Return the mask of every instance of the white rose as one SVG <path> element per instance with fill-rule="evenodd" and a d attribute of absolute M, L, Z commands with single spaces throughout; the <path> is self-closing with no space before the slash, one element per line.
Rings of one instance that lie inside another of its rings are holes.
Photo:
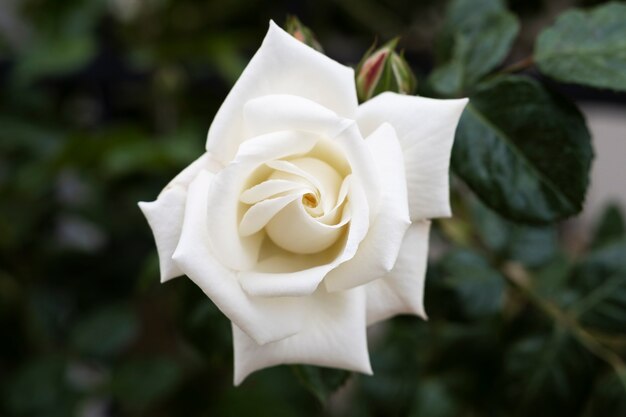
<path fill-rule="evenodd" d="M 304 363 L 371 373 L 366 336 L 366 326 L 404 312 L 424 317 L 423 294 L 430 218 L 450 216 L 448 175 L 450 154 L 456 125 L 467 100 L 440 100 L 386 93 L 358 106 L 353 71 L 303 44 L 272 23 L 264 41 L 219 110 L 208 132 L 207 152 L 179 174 L 153 202 L 139 204 L 152 229 L 158 249 L 162 282 L 184 274 L 196 283 L 232 322 L 236 385 L 254 370 L 279 364 Z"/>

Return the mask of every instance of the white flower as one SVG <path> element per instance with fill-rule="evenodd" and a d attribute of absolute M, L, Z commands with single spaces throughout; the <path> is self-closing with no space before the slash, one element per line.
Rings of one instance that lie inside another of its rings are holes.
<path fill-rule="evenodd" d="M 404 312 L 425 317 L 422 303 L 430 218 L 450 216 L 448 175 L 450 154 L 456 125 L 467 100 L 440 100 L 384 93 L 358 106 L 353 71 L 301 43 L 271 22 L 266 38 L 217 113 L 208 133 L 207 152 L 185 169 L 162 192 L 156 201 L 139 204 L 154 233 L 159 255 L 162 282 L 184 274 L 194 281 L 231 321 L 234 339 L 235 385 L 255 370 L 283 363 L 304 363 L 371 373 L 366 337 L 366 326 Z"/>

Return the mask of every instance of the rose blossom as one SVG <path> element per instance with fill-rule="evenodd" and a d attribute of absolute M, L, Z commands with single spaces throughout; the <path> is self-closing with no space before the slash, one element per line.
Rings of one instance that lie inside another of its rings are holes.
<path fill-rule="evenodd" d="M 158 249 L 162 282 L 184 274 L 194 281 L 232 322 L 236 385 L 254 370 L 285 363 L 304 363 L 371 373 L 366 336 L 366 326 L 404 312 L 424 317 L 423 292 L 430 218 L 450 216 L 448 175 L 450 154 L 456 125 L 467 100 L 441 100 L 384 93 L 358 106 L 353 70 L 304 45 L 271 22 L 267 36 L 215 116 L 208 133 L 207 152 L 181 172 L 153 202 L 139 204 L 152 229 Z"/>

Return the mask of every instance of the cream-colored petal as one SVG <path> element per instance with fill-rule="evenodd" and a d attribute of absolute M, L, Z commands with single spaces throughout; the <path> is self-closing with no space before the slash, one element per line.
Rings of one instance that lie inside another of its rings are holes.
<path fill-rule="evenodd" d="M 388 93 L 383 93 L 359 106 L 357 121 L 363 135 L 368 135 L 385 122 L 390 123 L 396 130 L 404 155 L 411 220 L 416 220 L 450 216 L 449 193 L 449 162 L 455 131 L 461 114 L 468 99 L 442 100 Z"/>
<path fill-rule="evenodd" d="M 292 192 L 302 188 L 303 186 L 302 182 L 298 182 L 280 179 L 269 179 L 253 186 L 242 193 L 239 199 L 243 203 L 252 205 L 266 199 Z M 313 192 L 314 191 L 312 187 L 308 187 L 307 192 Z"/>
<path fill-rule="evenodd" d="M 162 283 L 174 278 L 184 274 L 171 259 L 180 237 L 187 193 L 185 188 L 179 186 L 175 186 L 162 193 L 158 199 L 152 202 L 139 202 L 138 204 L 151 227 L 157 248 L 159 259 L 160 277 Z"/>
<path fill-rule="evenodd" d="M 344 217 L 343 221 L 333 225 L 329 225 L 321 222 L 311 216 L 306 210 L 300 200 L 296 200 L 289 203 L 281 210 L 276 213 L 267 224 L 266 229 L 268 235 L 276 245 L 287 251 L 299 254 L 311 254 L 320 252 L 330 247 L 342 236 L 344 227 L 351 218 L 348 216 Z"/>
<path fill-rule="evenodd" d="M 319 197 L 319 208 L 324 212 L 330 211 L 335 205 L 339 196 L 340 190 L 342 183 L 342 177 L 334 168 L 324 161 L 317 158 L 304 157 L 291 160 L 291 162 L 301 170 L 307 173 L 316 180 Z"/>
<path fill-rule="evenodd" d="M 284 130 L 294 130 L 310 132 L 326 137 L 335 137 L 352 121 L 341 117 L 333 111 L 312 100 L 299 96 L 283 94 L 271 94 L 249 100 L 244 107 L 245 137 L 249 137 Z"/>
<path fill-rule="evenodd" d="M 266 163 L 268 167 L 275 170 L 277 172 L 272 174 L 271 178 L 288 179 L 302 182 L 304 179 L 304 183 L 310 184 L 317 189 L 321 189 L 321 184 L 316 176 L 309 172 L 303 169 L 292 161 L 280 160 L 273 160 Z"/>
<path fill-rule="evenodd" d="M 208 132 L 207 149 L 225 164 L 231 161 L 236 153 L 239 146 L 246 138 L 244 114 L 244 107 L 248 101 L 262 96 L 276 94 L 287 94 L 302 97 L 313 101 L 327 108 L 342 117 L 353 119 L 357 108 L 357 102 L 353 70 L 338 63 L 300 42 L 271 22 L 269 30 L 260 48 L 251 60 L 220 108 L 215 117 Z"/>
<path fill-rule="evenodd" d="M 351 260 L 340 265 L 326 276 L 324 283 L 329 291 L 338 291 L 364 284 L 378 278 L 392 269 L 398 256 L 404 235 L 411 222 L 409 218 L 406 181 L 404 173 L 403 155 L 394 130 L 389 124 L 383 124 L 365 140 L 375 160 L 377 166 L 369 168 L 379 176 L 382 191 L 380 208 L 356 254 Z"/>
<path fill-rule="evenodd" d="M 333 269 L 338 265 L 350 260 L 354 257 L 370 226 L 370 217 L 366 194 L 361 183 L 358 179 L 353 177 L 350 183 L 350 189 L 348 193 L 348 200 L 342 214 L 342 223 L 348 216 L 350 220 L 345 247 L 339 255 L 333 262 Z"/>
<path fill-rule="evenodd" d="M 368 147 L 360 133 L 357 124 L 353 123 L 340 133 L 334 140 L 343 149 L 346 158 L 349 162 L 353 176 L 358 179 L 365 193 L 371 222 L 378 213 L 381 195 L 381 184 L 377 168 L 372 170 L 376 163 L 369 147 Z M 360 210 L 362 207 L 354 207 L 355 210 Z"/>
<path fill-rule="evenodd" d="M 336 243 L 340 247 L 331 247 L 326 251 L 311 255 L 301 255 L 281 250 L 259 261 L 255 266 L 254 270 L 239 272 L 239 278 L 242 286 L 248 294 L 255 296 L 274 297 L 292 296 L 303 297 L 311 295 L 325 276 L 339 265 L 353 258 L 367 232 L 369 225 L 369 215 L 364 193 L 358 181 L 354 180 L 351 184 L 346 205 L 340 224 L 350 219 L 347 229 L 347 235 Z M 363 208 L 356 212 L 352 211 L 351 205 Z"/>
<path fill-rule="evenodd" d="M 239 280 L 243 289 L 250 295 L 256 297 L 306 297 L 315 292 L 321 280 L 332 267 L 332 265 L 326 264 L 314 267 L 300 270 L 295 272 L 268 272 L 252 271 L 242 272 L 238 274 Z M 277 262 L 271 261 L 276 267 L 276 271 L 285 266 L 276 264 Z M 268 268 L 269 262 L 265 262 L 262 268 Z M 294 263 L 290 263 L 291 268 Z"/>
<path fill-rule="evenodd" d="M 306 308 L 306 322 L 303 326 L 302 331 L 288 338 L 261 346 L 250 338 L 235 325 L 233 325 L 234 357 L 234 384 L 239 385 L 250 373 L 263 368 L 283 364 L 306 364 L 345 369 L 368 374 L 372 373 L 367 346 L 366 331 L 364 293 L 362 287 L 348 291 L 333 293 L 327 293 L 321 288 L 312 296 L 301 299 Z M 285 309 L 285 315 L 290 315 L 289 311 Z"/>
<path fill-rule="evenodd" d="M 347 175 L 343 180 L 338 193 L 334 207 L 327 211 L 321 216 L 317 218 L 318 221 L 328 225 L 336 224 L 338 218 L 340 214 L 344 214 L 344 204 L 348 195 L 352 178 L 352 175 Z"/>
<path fill-rule="evenodd" d="M 380 279 L 373 281 L 364 286 L 367 296 L 367 323 L 370 325 L 399 314 L 414 314 L 426 319 L 423 303 L 425 276 L 427 262 L 430 222 L 426 221 L 413 223 L 407 231 L 397 260 L 393 269 Z"/>
<path fill-rule="evenodd" d="M 210 190 L 214 185 L 215 176 L 207 171 L 201 171 L 189 187 L 181 236 L 173 258 L 177 266 L 194 281 L 229 319 L 258 344 L 262 344 L 276 341 L 301 331 L 304 319 L 304 310 L 299 299 L 286 297 L 282 298 L 271 298 L 251 297 L 243 291 L 234 272 L 223 265 L 214 255 L 209 244 L 208 215 L 207 207 L 209 203 L 208 196 Z M 284 311 L 289 311 L 288 316 Z"/>
<path fill-rule="evenodd" d="M 215 173 L 220 167 L 209 154 L 205 153 L 182 171 L 166 186 L 155 201 L 138 203 L 152 230 L 157 248 L 159 260 L 161 283 L 184 274 L 171 259 L 179 240 L 182 226 L 188 185 L 203 168 Z"/>
<path fill-rule="evenodd" d="M 239 200 L 241 193 L 247 189 L 246 183 L 254 172 L 269 161 L 286 157 L 292 155 L 300 155 L 304 154 L 314 147 L 317 140 L 315 136 L 301 132 L 278 132 L 256 137 L 245 142 L 240 148 L 235 160 L 216 175 L 214 186 L 209 190 L 208 221 L 209 236 L 215 256 L 225 265 L 232 269 L 239 271 L 252 270 L 257 261 L 262 236 L 256 234 L 246 237 L 239 235 L 240 216 L 239 209 L 243 205 Z"/>
<path fill-rule="evenodd" d="M 275 216 L 291 203 L 302 198 L 306 191 L 303 191 L 265 200 L 251 206 L 245 213 L 239 225 L 239 234 L 244 237 L 249 236 L 262 230 L 272 219 Z"/>

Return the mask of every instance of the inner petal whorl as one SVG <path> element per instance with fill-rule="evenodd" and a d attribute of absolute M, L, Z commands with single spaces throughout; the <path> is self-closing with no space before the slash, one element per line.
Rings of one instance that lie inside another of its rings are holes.
<path fill-rule="evenodd" d="M 302 197 L 302 201 L 308 213 L 314 217 L 318 217 L 331 210 L 336 203 L 342 182 L 342 178 L 334 168 L 320 159 L 308 157 L 303 157 L 285 161 L 291 166 L 297 168 L 289 172 L 277 170 L 270 175 L 270 179 L 281 179 L 290 180 L 296 182 L 305 182 L 315 186 L 315 193 L 307 193 Z"/>
<path fill-rule="evenodd" d="M 272 171 L 265 181 L 243 191 L 240 198 L 243 203 L 250 205 L 241 220 L 240 231 L 244 236 L 264 230 L 273 243 L 284 250 L 299 254 L 314 254 L 329 248 L 339 239 L 350 219 L 349 213 L 344 213 L 346 186 L 349 185 L 333 166 L 317 158 L 304 156 L 288 160 L 274 160 L 265 164 Z"/>

